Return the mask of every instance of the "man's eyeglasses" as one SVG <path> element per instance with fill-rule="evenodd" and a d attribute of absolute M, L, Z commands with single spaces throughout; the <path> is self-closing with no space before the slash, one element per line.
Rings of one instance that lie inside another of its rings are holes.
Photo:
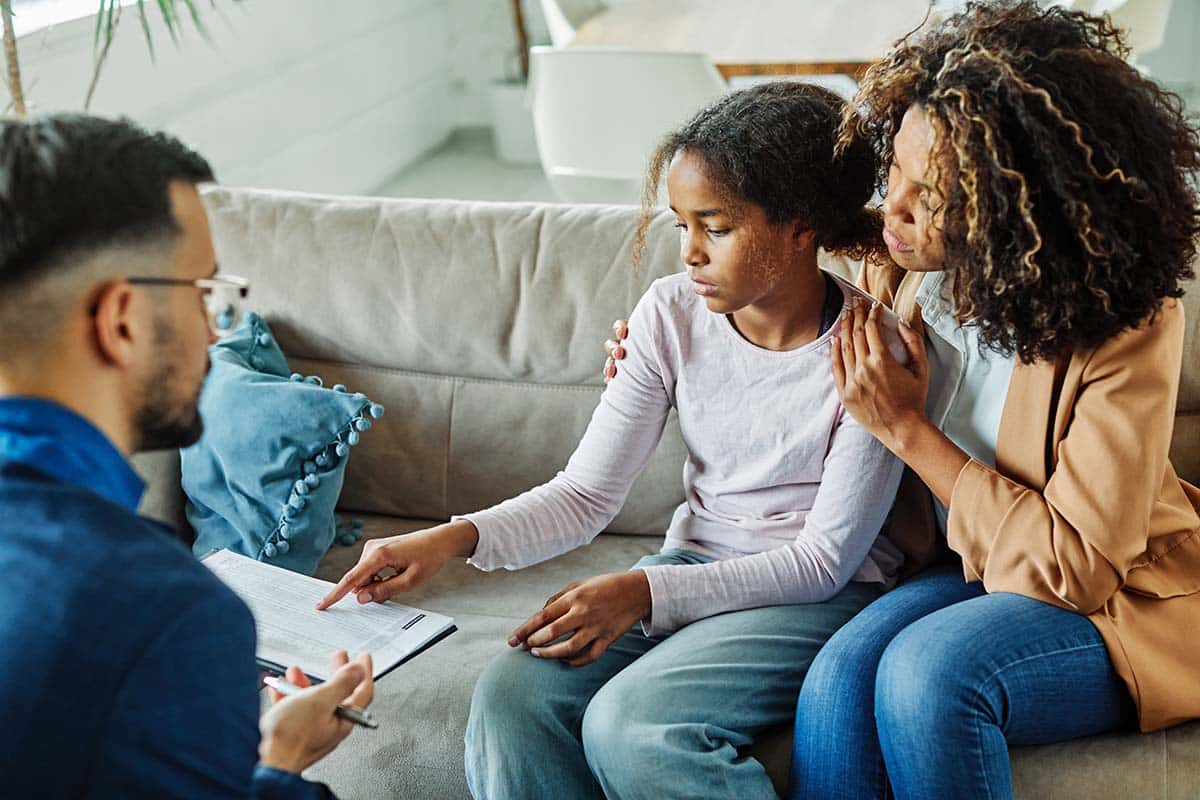
<path fill-rule="evenodd" d="M 158 286 L 188 286 L 198 288 L 202 290 L 210 328 L 216 337 L 223 337 L 232 332 L 241 318 L 244 310 L 244 302 L 249 290 L 249 281 L 242 277 L 231 275 L 222 275 L 211 278 L 190 279 L 157 277 L 131 277 L 126 279 L 130 284 Z"/>

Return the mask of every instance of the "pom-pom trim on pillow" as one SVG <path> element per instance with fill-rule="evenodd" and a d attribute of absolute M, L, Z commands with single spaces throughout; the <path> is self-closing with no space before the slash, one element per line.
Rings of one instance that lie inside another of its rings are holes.
<path fill-rule="evenodd" d="M 362 401 L 362 407 L 325 445 L 311 452 L 308 459 L 302 462 L 300 472 L 284 504 L 274 529 L 264 540 L 256 557 L 260 560 L 288 554 L 290 547 L 289 541 L 293 529 L 309 508 L 306 495 L 319 487 L 322 479 L 337 469 L 341 459 L 348 456 L 351 448 L 360 442 L 360 433 L 372 427 L 372 420 L 382 417 L 385 409 L 381 404 L 370 402 L 362 392 L 352 395 Z M 290 377 L 293 382 L 305 382 L 323 387 L 323 381 L 317 376 L 305 376 L 293 372 Z M 343 544 L 352 544 L 362 535 L 354 536 L 352 532 L 337 531 L 336 540 Z M 332 390 L 347 394 L 345 385 L 337 384 Z M 361 521 L 355 520 L 360 524 L 353 526 L 352 531 L 361 528 Z"/>

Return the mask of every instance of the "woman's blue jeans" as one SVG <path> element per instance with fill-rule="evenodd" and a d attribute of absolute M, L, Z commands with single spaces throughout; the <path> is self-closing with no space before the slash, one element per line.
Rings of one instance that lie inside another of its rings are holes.
<path fill-rule="evenodd" d="M 1098 630 L 1084 617 L 1024 596 L 1007 593 L 986 594 L 980 583 L 965 583 L 958 567 L 940 567 L 927 570 L 878 599 L 830 638 L 811 665 L 798 700 L 790 790 L 790 798 L 845 798 L 849 800 L 890 797 L 907 798 L 1010 798 L 1012 792 L 1008 745 L 1042 744 L 1106 732 L 1132 725 L 1137 717 L 1129 693 L 1113 668 Z"/>

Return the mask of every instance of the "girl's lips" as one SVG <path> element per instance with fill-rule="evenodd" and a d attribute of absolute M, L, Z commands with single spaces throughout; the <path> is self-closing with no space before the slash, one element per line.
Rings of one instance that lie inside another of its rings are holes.
<path fill-rule="evenodd" d="M 702 296 L 710 296 L 715 294 L 717 288 L 715 285 L 692 279 L 695 293 Z"/>
<path fill-rule="evenodd" d="M 913 248 L 901 240 L 893 233 L 886 226 L 883 231 L 883 237 L 888 247 L 896 252 L 905 253 L 909 253 L 913 252 Z"/>

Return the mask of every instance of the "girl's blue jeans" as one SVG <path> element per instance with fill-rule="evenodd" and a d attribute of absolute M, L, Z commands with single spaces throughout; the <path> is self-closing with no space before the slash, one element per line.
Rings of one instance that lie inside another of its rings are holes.
<path fill-rule="evenodd" d="M 814 659 L 798 699 L 789 797 L 858 800 L 889 797 L 908 798 L 1001 799 L 1013 796 L 1008 746 L 1056 742 L 1132 726 L 1136 718 L 1131 696 L 1113 669 L 1099 632 L 1085 617 L 1024 596 L 1007 593 L 986 594 L 980 583 L 965 583 L 959 567 L 937 567 L 920 574 L 877 600 L 836 633 Z"/>
<path fill-rule="evenodd" d="M 467 725 L 465 763 L 468 786 L 476 800 L 541 799 L 552 800 L 700 798 L 777 799 L 765 769 L 744 751 L 758 732 L 791 721 L 802 679 L 815 654 L 830 636 L 880 594 L 875 586 L 851 584 L 828 602 L 752 609 L 701 619 L 666 637 L 646 637 L 638 626 L 614 642 L 596 662 L 579 668 L 535 658 L 522 650 L 507 650 L 490 663 L 475 686 Z M 709 559 L 684 550 L 668 550 L 638 563 L 701 563 Z"/>

